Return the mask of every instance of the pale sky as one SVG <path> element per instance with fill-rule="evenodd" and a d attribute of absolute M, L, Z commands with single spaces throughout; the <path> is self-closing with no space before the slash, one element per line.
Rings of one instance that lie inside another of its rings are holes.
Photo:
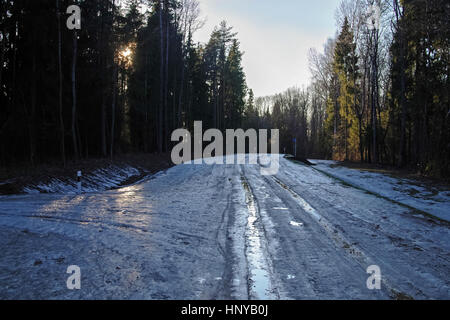
<path fill-rule="evenodd" d="M 247 78 L 247 85 L 254 90 L 255 96 L 264 96 L 282 92 L 290 87 L 308 85 L 310 78 L 310 74 L 308 66 L 308 53 L 310 48 L 315 48 L 319 51 L 323 51 L 323 45 L 329 37 L 333 37 L 336 31 L 334 13 L 341 0 L 199 0 L 202 12 L 202 16 L 207 18 L 206 26 L 195 34 L 195 40 L 204 43 L 208 41 L 214 27 L 224 20 L 233 27 L 241 44 L 241 50 L 245 52 L 243 59 L 243 65 Z"/>

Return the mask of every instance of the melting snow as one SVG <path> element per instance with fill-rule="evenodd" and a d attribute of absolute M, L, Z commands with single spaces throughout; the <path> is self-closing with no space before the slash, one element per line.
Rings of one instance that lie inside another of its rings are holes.
<path fill-rule="evenodd" d="M 119 186 L 124 182 L 132 177 L 138 176 L 141 174 L 139 170 L 130 166 L 126 167 L 110 166 L 108 168 L 98 169 L 93 172 L 92 173 L 82 177 L 82 192 L 86 193 L 110 190 L 111 189 Z M 30 185 L 24 188 L 23 191 L 28 194 L 49 193 L 72 194 L 78 193 L 77 183 L 76 179 L 70 179 L 63 181 L 59 179 L 53 179 L 47 183 L 43 183 L 35 185 Z"/>
<path fill-rule="evenodd" d="M 415 181 L 408 179 L 395 178 L 384 174 L 357 170 L 333 165 L 338 164 L 334 161 L 312 160 L 310 161 L 316 164 L 315 168 L 339 179 L 349 184 L 414 208 L 428 213 L 445 220 L 450 221 L 450 191 L 441 189 L 426 187 Z"/>

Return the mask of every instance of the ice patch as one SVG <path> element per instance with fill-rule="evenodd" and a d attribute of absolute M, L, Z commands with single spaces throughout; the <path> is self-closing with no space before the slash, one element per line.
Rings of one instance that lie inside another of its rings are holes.
<path fill-rule="evenodd" d="M 248 219 L 246 237 L 247 243 L 246 250 L 246 254 L 249 270 L 250 296 L 259 300 L 271 300 L 274 298 L 273 289 L 270 276 L 270 269 L 264 253 L 264 245 L 262 241 L 264 237 L 263 232 L 260 228 L 259 221 L 259 212 L 252 192 L 246 179 L 242 175 L 242 183 L 245 191 L 248 210 Z"/>
<path fill-rule="evenodd" d="M 292 221 L 290 223 L 291 226 L 297 227 L 301 227 L 305 224 L 301 223 L 298 222 Z"/>

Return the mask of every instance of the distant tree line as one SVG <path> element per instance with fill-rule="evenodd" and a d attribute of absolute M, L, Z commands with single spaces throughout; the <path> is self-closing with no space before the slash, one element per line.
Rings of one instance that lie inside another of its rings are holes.
<path fill-rule="evenodd" d="M 297 150 L 297 156 L 301 158 L 312 157 L 323 158 L 326 154 L 326 147 L 324 147 L 322 129 L 325 114 L 325 110 L 321 110 L 321 105 L 317 102 L 318 97 L 309 89 L 304 89 L 293 87 L 282 93 L 271 96 L 254 98 L 252 89 L 249 92 L 249 96 L 244 110 L 243 127 L 246 129 L 256 128 L 263 129 L 280 129 L 280 152 L 294 154 Z"/>

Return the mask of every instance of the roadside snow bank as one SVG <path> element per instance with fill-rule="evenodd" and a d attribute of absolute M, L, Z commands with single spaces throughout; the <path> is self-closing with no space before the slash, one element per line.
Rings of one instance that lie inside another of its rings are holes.
<path fill-rule="evenodd" d="M 82 192 L 95 192 L 108 190 L 122 185 L 127 181 L 134 177 L 139 178 L 143 173 L 138 169 L 130 166 L 122 167 L 111 165 L 108 167 L 96 170 L 83 176 L 81 181 L 82 183 Z M 76 177 L 72 179 L 61 179 L 53 178 L 46 182 L 33 185 L 29 185 L 23 188 L 23 192 L 28 194 L 43 193 L 61 193 L 65 194 L 78 193 Z"/>
<path fill-rule="evenodd" d="M 382 196 L 400 203 L 428 213 L 445 220 L 450 221 L 450 190 L 428 186 L 416 180 L 396 178 L 381 173 L 377 173 L 346 168 L 341 166 L 337 166 L 335 161 L 317 160 L 310 160 L 315 164 L 315 168 L 354 186 Z"/>

